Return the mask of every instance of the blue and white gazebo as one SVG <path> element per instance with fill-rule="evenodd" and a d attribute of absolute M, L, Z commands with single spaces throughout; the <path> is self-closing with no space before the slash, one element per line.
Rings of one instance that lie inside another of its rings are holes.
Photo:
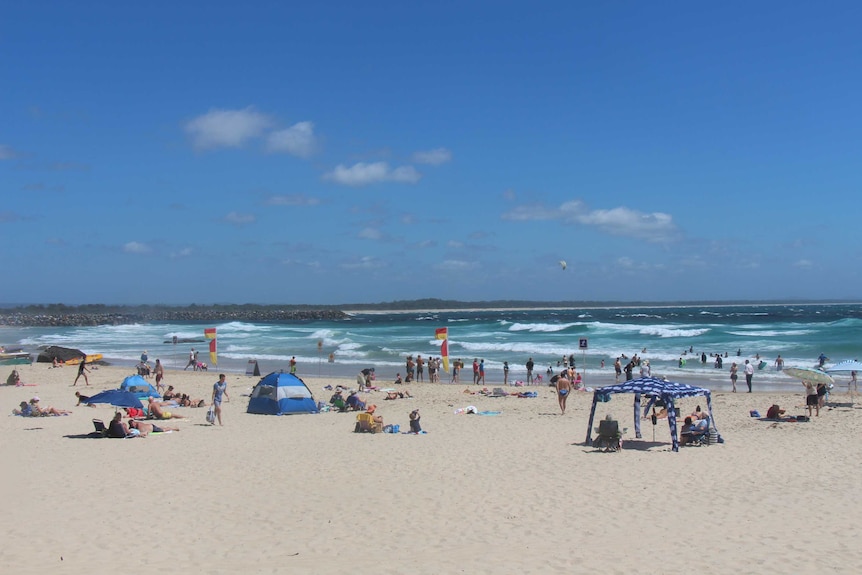
<path fill-rule="evenodd" d="M 623 393 L 635 393 L 634 406 L 634 424 L 637 437 L 641 437 L 640 428 L 640 395 L 650 397 L 650 404 L 647 409 L 660 398 L 668 408 L 668 419 L 674 452 L 679 450 L 676 416 L 675 410 L 670 407 L 675 399 L 686 397 L 705 396 L 710 420 L 710 426 L 716 429 L 711 403 L 711 392 L 707 389 L 650 377 L 628 380 L 623 383 L 599 388 L 595 390 L 590 414 L 586 440 L 587 445 L 592 445 L 591 435 L 597 403 L 610 401 L 612 394 Z M 719 433 L 719 442 L 723 441 Z"/>

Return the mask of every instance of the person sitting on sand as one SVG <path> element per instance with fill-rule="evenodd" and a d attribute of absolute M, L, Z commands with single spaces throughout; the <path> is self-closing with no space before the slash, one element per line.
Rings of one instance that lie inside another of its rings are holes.
<path fill-rule="evenodd" d="M 169 385 L 163 395 L 163 399 L 168 400 L 175 399 L 180 397 L 180 393 L 175 391 L 173 386 Z"/>
<path fill-rule="evenodd" d="M 115 438 L 126 438 L 130 433 L 128 426 L 122 421 L 122 412 L 117 411 L 114 416 L 108 427 L 108 437 Z"/>
<path fill-rule="evenodd" d="M 72 413 L 71 411 L 54 409 L 56 408 L 50 407 L 44 408 L 39 406 L 40 399 L 37 397 L 33 397 L 30 401 L 31 410 L 38 416 L 55 416 L 68 415 Z"/>
<path fill-rule="evenodd" d="M 403 382 L 402 378 L 399 372 L 398 374 L 397 372 L 396 377 L 394 383 L 395 384 L 402 384 Z"/>
<path fill-rule="evenodd" d="M 65 363 L 57 357 L 55 356 L 52 361 L 52 366 L 50 367 L 55 368 L 62 367 Z"/>
<path fill-rule="evenodd" d="M 780 408 L 778 404 L 774 404 L 767 410 L 766 419 L 778 420 L 785 414 L 786 410 Z"/>
<path fill-rule="evenodd" d="M 683 425 L 680 430 L 680 440 L 679 442 L 681 446 L 687 445 L 688 443 L 692 442 L 693 438 L 692 436 L 693 432 L 693 421 L 691 416 L 686 417 Z"/>
<path fill-rule="evenodd" d="M 152 417 L 163 420 L 170 419 L 182 419 L 186 416 L 179 415 L 163 409 L 159 402 L 156 402 L 154 398 L 150 396 L 148 406 L 149 412 Z"/>
<path fill-rule="evenodd" d="M 145 437 L 150 433 L 160 433 L 170 431 L 180 431 L 180 429 L 175 427 L 161 427 L 141 421 L 135 420 L 130 420 L 128 425 L 132 429 L 137 429 L 139 432 L 141 437 Z"/>
<path fill-rule="evenodd" d="M 12 386 L 18 386 L 22 385 L 19 372 L 14 368 L 7 378 L 6 384 Z"/>
<path fill-rule="evenodd" d="M 361 411 L 366 409 L 366 403 L 360 400 L 356 392 L 351 392 L 345 401 L 345 402 L 349 409 Z"/>
<path fill-rule="evenodd" d="M 29 403 L 23 400 L 19 405 L 19 407 L 13 410 L 13 414 L 16 415 L 26 417 L 36 417 L 40 415 L 34 411 Z"/>

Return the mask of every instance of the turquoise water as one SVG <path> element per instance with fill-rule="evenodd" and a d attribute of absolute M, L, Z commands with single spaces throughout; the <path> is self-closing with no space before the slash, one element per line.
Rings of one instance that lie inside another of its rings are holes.
<path fill-rule="evenodd" d="M 175 345 L 163 343 L 173 337 L 203 339 L 204 327 L 218 327 L 219 370 L 243 372 L 250 357 L 257 360 L 263 373 L 285 368 L 292 355 L 296 357 L 303 375 L 351 375 L 366 367 L 374 367 L 382 380 L 404 371 L 404 358 L 408 355 L 439 355 L 440 341 L 435 339 L 435 328 L 448 327 L 450 359 L 461 358 L 469 365 L 474 358 L 484 359 L 489 382 L 501 380 L 503 360 L 511 365 L 510 379 L 525 379 L 524 362 L 531 356 L 542 373 L 565 355 L 574 354 L 578 369 L 611 376 L 615 357 L 637 353 L 651 363 L 653 373 L 683 382 L 688 377 L 714 381 L 716 387 L 727 381 L 731 361 L 757 360 L 758 354 L 768 365 L 761 373 L 774 372 L 773 362 L 780 353 L 787 366 L 813 366 L 822 352 L 835 361 L 862 357 L 862 304 L 771 304 L 763 305 L 620 307 L 569 309 L 387 313 L 356 313 L 346 320 L 273 324 L 233 322 L 221 324 L 141 324 L 118 326 L 43 328 L 0 328 L 0 341 L 8 346 L 23 346 L 37 354 L 38 346 L 57 345 L 79 348 L 87 353 L 100 353 L 111 363 L 132 365 L 146 348 L 151 362 L 158 357 L 169 367 L 184 366 L 190 346 L 202 350 L 201 359 L 207 361 L 206 342 Z M 704 366 L 699 354 L 727 354 L 722 371 L 714 368 L 711 356 Z M 688 359 L 684 368 L 678 367 L 680 356 Z M 586 338 L 586 350 L 578 346 Z M 327 361 L 331 352 L 334 362 Z"/>

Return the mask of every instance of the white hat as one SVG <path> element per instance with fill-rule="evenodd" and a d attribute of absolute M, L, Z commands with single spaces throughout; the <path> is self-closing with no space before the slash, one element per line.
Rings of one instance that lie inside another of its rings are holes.
<path fill-rule="evenodd" d="M 36 402 L 40 401 L 40 398 L 38 396 L 34 396 L 30 401 L 32 402 Z"/>

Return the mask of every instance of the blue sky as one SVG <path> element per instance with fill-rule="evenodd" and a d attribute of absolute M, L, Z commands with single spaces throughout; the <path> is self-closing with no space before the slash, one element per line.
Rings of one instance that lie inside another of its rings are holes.
<path fill-rule="evenodd" d="M 859 238 L 862 152 L 862 4 L 855 2 L 445 2 L 14 2 L 0 6 L 0 232 L 3 238 L 3 303 L 361 303 L 432 297 L 465 300 L 615 300 L 854 299 L 862 297 L 862 242 Z"/>

